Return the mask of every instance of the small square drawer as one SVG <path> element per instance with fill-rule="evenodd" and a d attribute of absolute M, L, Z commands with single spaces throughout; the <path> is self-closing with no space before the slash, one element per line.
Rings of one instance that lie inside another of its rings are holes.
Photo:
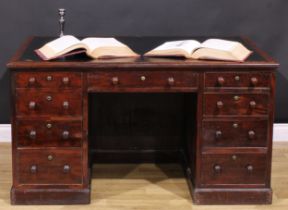
<path fill-rule="evenodd" d="M 239 153 L 241 154 L 234 153 L 229 154 L 204 154 L 202 157 L 201 184 L 205 186 L 206 185 L 233 185 L 244 184 L 263 185 L 266 183 L 267 169 L 267 155 L 262 153 L 260 154 L 253 154 L 249 153 L 247 154 Z"/>
<path fill-rule="evenodd" d="M 223 94 L 215 93 L 204 93 L 204 116 L 211 116 L 240 115 L 248 115 L 252 116 L 267 115 L 270 106 L 269 95 L 264 93 L 252 94 L 234 93 L 236 94 L 228 93 L 221 93 Z"/>
<path fill-rule="evenodd" d="M 125 70 L 121 71 L 105 71 L 90 73 L 88 75 L 88 90 L 111 91 L 116 91 L 120 89 L 143 88 L 149 88 L 149 91 L 153 91 L 153 88 L 157 90 L 167 90 L 167 91 L 175 89 L 179 91 L 183 90 L 184 91 L 198 88 L 198 74 L 193 72 L 185 71 L 153 71 L 130 71 Z"/>
<path fill-rule="evenodd" d="M 19 73 L 16 73 L 15 77 L 16 87 L 17 88 L 64 88 L 62 89 L 69 88 L 77 88 L 82 87 L 82 73 L 72 72 L 23 72 Z"/>
<path fill-rule="evenodd" d="M 20 147 L 80 147 L 82 144 L 82 120 L 53 120 L 55 121 L 47 120 L 38 121 L 36 120 L 18 120 L 16 125 L 17 127 L 17 146 Z"/>
<path fill-rule="evenodd" d="M 268 129 L 268 120 L 231 120 L 227 121 L 227 120 L 223 121 L 223 120 L 219 121 L 211 120 L 203 120 L 203 146 L 206 147 L 266 147 L 268 139 L 267 133 Z"/>
<path fill-rule="evenodd" d="M 17 151 L 16 168 L 17 178 L 19 184 L 82 184 L 83 180 L 83 171 L 82 154 L 81 150 L 67 150 L 45 149 L 22 149 Z"/>
<path fill-rule="evenodd" d="M 82 91 L 78 89 L 76 90 L 69 90 L 53 91 L 49 90 L 45 91 L 41 91 L 26 89 L 18 89 L 16 92 L 16 115 L 21 116 L 39 116 L 43 115 L 56 116 L 62 115 L 67 116 L 74 116 L 82 114 Z"/>
<path fill-rule="evenodd" d="M 209 73 L 205 73 L 205 88 L 252 88 L 250 89 L 257 88 L 269 88 L 270 86 L 271 77 L 271 73 L 267 73 L 265 72 L 261 73 L 245 72 L 216 72 L 218 73 L 212 72 L 207 72 Z"/>

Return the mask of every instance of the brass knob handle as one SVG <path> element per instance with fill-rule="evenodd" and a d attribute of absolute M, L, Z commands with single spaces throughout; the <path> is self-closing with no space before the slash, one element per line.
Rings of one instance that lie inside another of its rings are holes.
<path fill-rule="evenodd" d="M 237 158 L 237 156 L 236 155 L 232 155 L 232 160 L 236 160 Z"/>
<path fill-rule="evenodd" d="M 68 101 L 64 101 L 62 105 L 64 109 L 68 109 L 69 107 L 69 102 Z"/>
<path fill-rule="evenodd" d="M 254 101 L 250 101 L 250 104 L 249 102 L 251 109 L 252 107 L 252 109 L 256 107 L 256 102 Z"/>
<path fill-rule="evenodd" d="M 168 83 L 170 86 L 174 85 L 175 81 L 173 77 L 169 77 L 168 79 Z"/>
<path fill-rule="evenodd" d="M 146 77 L 144 76 L 142 76 L 140 77 L 141 81 L 145 81 L 146 79 Z"/>
<path fill-rule="evenodd" d="M 256 131 L 251 130 L 249 131 L 248 132 L 249 139 L 251 139 L 255 138 L 256 133 L 254 132 Z"/>
<path fill-rule="evenodd" d="M 30 77 L 29 80 L 29 84 L 32 84 L 30 85 L 35 84 L 36 80 L 36 78 L 34 77 Z"/>
<path fill-rule="evenodd" d="M 221 101 L 217 101 L 217 108 L 220 109 L 224 106 L 223 102 Z"/>
<path fill-rule="evenodd" d="M 47 123 L 46 126 L 48 129 L 52 128 L 52 124 L 51 123 Z"/>
<path fill-rule="evenodd" d="M 53 160 L 55 158 L 51 155 L 48 155 L 47 158 L 49 161 Z"/>
<path fill-rule="evenodd" d="M 236 95 L 232 98 L 236 101 L 238 101 L 240 98 L 240 96 Z"/>
<path fill-rule="evenodd" d="M 247 167 L 246 167 L 248 171 L 248 172 L 252 172 L 253 170 L 253 166 L 251 165 L 247 165 Z"/>
<path fill-rule="evenodd" d="M 30 172 L 32 173 L 36 173 L 37 171 L 37 166 L 36 165 L 32 165 L 30 168 Z"/>
<path fill-rule="evenodd" d="M 225 84 L 225 79 L 222 77 L 218 77 L 217 80 L 217 82 L 219 86 L 223 86 L 224 82 Z"/>
<path fill-rule="evenodd" d="M 238 128 L 239 127 L 238 123 L 233 123 L 232 127 L 233 125 L 233 128 Z"/>
<path fill-rule="evenodd" d="M 252 85 L 255 86 L 257 85 L 258 81 L 258 80 L 256 77 L 252 77 L 250 80 Z"/>
<path fill-rule="evenodd" d="M 52 79 L 53 79 L 51 75 L 48 75 L 46 78 L 47 81 L 52 81 Z"/>
<path fill-rule="evenodd" d="M 219 165 L 215 165 L 214 167 L 214 171 L 218 173 L 221 172 L 221 166 Z"/>
<path fill-rule="evenodd" d="M 69 131 L 66 130 L 62 132 L 62 138 L 64 139 L 68 139 L 69 137 Z"/>
<path fill-rule="evenodd" d="M 118 77 L 112 77 L 112 81 L 111 79 L 113 85 L 117 85 L 119 82 L 119 81 Z"/>
<path fill-rule="evenodd" d="M 32 101 L 30 101 L 29 104 L 29 109 L 31 110 L 35 109 L 36 106 L 36 102 Z"/>
<path fill-rule="evenodd" d="M 69 85 L 69 80 L 70 82 L 69 77 L 63 77 L 62 80 L 63 84 L 67 85 L 68 83 Z"/>
<path fill-rule="evenodd" d="M 237 75 L 234 77 L 235 81 L 240 81 L 240 76 Z"/>
<path fill-rule="evenodd" d="M 31 139 L 35 139 L 36 137 L 36 131 L 35 130 L 31 130 L 29 133 L 30 140 Z"/>
<path fill-rule="evenodd" d="M 218 129 L 215 133 L 216 138 L 219 139 L 222 135 L 222 131 L 219 130 Z"/>
<path fill-rule="evenodd" d="M 68 173 L 70 170 L 70 166 L 68 165 L 64 165 L 63 167 L 63 171 L 64 173 Z"/>
<path fill-rule="evenodd" d="M 52 96 L 48 95 L 47 97 L 46 95 L 46 100 L 48 101 L 52 101 Z"/>

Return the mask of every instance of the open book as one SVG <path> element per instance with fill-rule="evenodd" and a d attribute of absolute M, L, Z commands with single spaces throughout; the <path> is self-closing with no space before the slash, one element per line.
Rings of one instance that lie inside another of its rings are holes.
<path fill-rule="evenodd" d="M 40 48 L 34 51 L 44 60 L 49 60 L 70 55 L 86 52 L 88 56 L 96 59 L 99 58 L 127 57 L 135 57 L 139 55 L 134 52 L 126 45 L 120 42 L 114 38 L 86 38 L 81 41 L 75 37 L 70 35 L 66 35 L 56 39 L 46 44 Z"/>
<path fill-rule="evenodd" d="M 146 53 L 145 56 L 150 56 L 173 57 L 182 57 L 196 59 L 221 60 L 228 61 L 244 61 L 252 52 L 240 43 L 235 41 L 231 41 L 219 39 L 209 39 L 201 43 L 195 40 L 185 40 L 165 42 L 165 43 Z"/>

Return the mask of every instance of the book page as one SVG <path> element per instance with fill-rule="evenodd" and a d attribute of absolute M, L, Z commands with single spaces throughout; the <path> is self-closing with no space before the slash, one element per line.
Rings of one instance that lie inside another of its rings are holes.
<path fill-rule="evenodd" d="M 201 43 L 195 40 L 181 40 L 179 41 L 172 41 L 166 42 L 163 44 L 159 46 L 152 50 L 158 51 L 165 50 L 179 49 L 184 50 L 189 54 L 192 54 L 193 51 L 201 46 Z"/>
<path fill-rule="evenodd" d="M 81 43 L 83 43 L 88 46 L 90 51 L 92 51 L 96 49 L 96 48 L 103 47 L 126 47 L 126 45 L 125 45 L 114 38 L 86 38 L 82 40 Z"/>
<path fill-rule="evenodd" d="M 231 51 L 237 46 L 238 42 L 225 40 L 219 39 L 208 39 L 201 44 L 201 48 L 209 48 L 218 50 L 227 51 Z"/>
<path fill-rule="evenodd" d="M 76 37 L 70 35 L 66 35 L 57 39 L 46 44 L 46 46 L 53 50 L 53 51 L 57 53 L 63 51 L 68 48 L 72 46 L 80 43 L 80 39 L 79 41 Z"/>

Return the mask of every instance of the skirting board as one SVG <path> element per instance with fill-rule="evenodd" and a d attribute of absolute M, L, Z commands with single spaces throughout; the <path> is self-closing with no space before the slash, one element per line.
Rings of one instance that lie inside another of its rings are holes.
<path fill-rule="evenodd" d="M 275 141 L 288 142 L 288 124 L 284 123 L 276 123 L 274 124 L 273 141 Z M 11 142 L 11 125 L 9 124 L 0 124 L 0 142 Z"/>
<path fill-rule="evenodd" d="M 0 124 L 0 142 L 11 142 L 11 124 Z"/>

